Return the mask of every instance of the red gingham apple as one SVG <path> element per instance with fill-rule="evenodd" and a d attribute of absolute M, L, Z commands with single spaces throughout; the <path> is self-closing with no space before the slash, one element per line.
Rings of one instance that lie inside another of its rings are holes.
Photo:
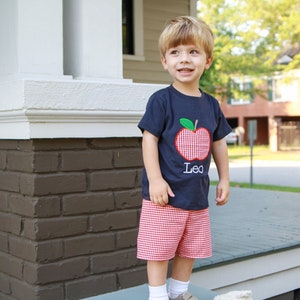
<path fill-rule="evenodd" d="M 206 128 L 196 128 L 198 121 L 196 119 L 195 126 L 191 120 L 185 118 L 181 118 L 180 123 L 186 128 L 182 128 L 177 134 L 175 138 L 175 145 L 177 150 L 183 158 L 189 161 L 198 160 L 204 160 L 208 156 L 210 149 L 210 134 Z"/>

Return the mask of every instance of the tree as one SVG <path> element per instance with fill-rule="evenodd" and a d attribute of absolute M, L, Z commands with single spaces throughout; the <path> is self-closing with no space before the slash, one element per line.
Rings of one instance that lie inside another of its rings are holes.
<path fill-rule="evenodd" d="M 282 72 L 300 67 L 300 54 L 295 55 L 292 62 L 286 65 L 276 63 L 281 54 L 288 49 L 295 48 L 300 49 L 300 0 L 244 0 L 202 0 L 198 2 L 198 16 L 206 21 L 212 28 L 215 35 L 215 41 L 214 62 L 210 70 L 204 74 L 201 80 L 201 87 L 212 93 L 228 97 L 230 93 L 239 92 L 232 87 L 232 78 L 243 78 L 248 75 L 257 80 L 261 80 L 262 76 L 267 76 L 279 71 Z M 247 91 L 252 93 L 255 91 Z"/>

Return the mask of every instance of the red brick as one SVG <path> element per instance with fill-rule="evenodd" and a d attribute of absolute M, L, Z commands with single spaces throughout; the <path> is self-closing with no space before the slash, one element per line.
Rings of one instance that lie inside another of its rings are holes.
<path fill-rule="evenodd" d="M 90 179 L 90 188 L 92 191 L 103 190 L 110 190 L 126 188 L 133 188 L 135 185 L 136 175 L 136 171 L 134 170 L 123 170 L 121 171 L 109 171 L 95 172 L 91 174 Z"/>
<path fill-rule="evenodd" d="M 112 230 L 125 229 L 132 228 L 136 226 L 137 226 L 137 214 L 135 210 L 129 210 L 125 211 L 120 211 L 108 213 L 103 214 L 91 217 L 90 220 L 90 227 L 93 232 L 104 231 Z"/>
<path fill-rule="evenodd" d="M 94 213 L 108 211 L 114 209 L 114 200 L 112 192 L 104 192 L 100 193 L 95 193 L 77 194 L 73 194 L 64 196 L 62 201 L 63 205 L 63 215 L 74 215 L 79 214 Z"/>
<path fill-rule="evenodd" d="M 112 160 L 113 156 L 112 151 L 108 150 L 91 150 L 89 151 L 75 151 L 63 152 L 61 156 L 62 158 L 62 164 L 61 169 L 64 171 L 90 170 L 101 169 L 112 169 Z"/>
<path fill-rule="evenodd" d="M 66 299 L 71 300 L 75 300 L 98 295 L 117 290 L 116 278 L 115 274 L 104 274 L 106 275 L 92 276 L 87 277 L 89 278 L 85 278 L 78 280 L 73 281 L 70 283 L 66 283 Z"/>
<path fill-rule="evenodd" d="M 93 234 L 77 237 L 66 239 L 64 241 L 64 256 L 67 257 L 77 256 L 91 254 L 108 251 L 111 251 L 115 249 L 115 236 L 112 232 L 108 234 L 96 234 L 98 235 Z"/>

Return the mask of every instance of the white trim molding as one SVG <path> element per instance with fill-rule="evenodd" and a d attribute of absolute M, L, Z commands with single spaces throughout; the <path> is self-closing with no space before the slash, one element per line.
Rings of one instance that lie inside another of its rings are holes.
<path fill-rule="evenodd" d="M 136 126 L 145 109 L 146 104 L 150 95 L 157 90 L 165 86 L 162 85 L 138 84 L 124 80 L 124 82 L 118 81 L 114 83 L 110 82 L 73 80 L 31 80 L 10 81 L 0 83 L 3 88 L 0 94 L 0 139 L 24 139 L 47 138 L 90 138 L 113 137 L 137 137 L 142 135 Z"/>

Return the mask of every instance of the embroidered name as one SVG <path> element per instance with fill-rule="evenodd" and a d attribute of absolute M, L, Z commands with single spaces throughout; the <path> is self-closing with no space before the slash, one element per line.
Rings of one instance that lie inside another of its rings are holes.
<path fill-rule="evenodd" d="M 204 166 L 202 165 L 193 165 L 192 167 L 190 162 L 186 162 L 184 163 L 185 165 L 185 170 L 182 172 L 185 174 L 198 173 L 202 174 L 204 171 Z"/>

